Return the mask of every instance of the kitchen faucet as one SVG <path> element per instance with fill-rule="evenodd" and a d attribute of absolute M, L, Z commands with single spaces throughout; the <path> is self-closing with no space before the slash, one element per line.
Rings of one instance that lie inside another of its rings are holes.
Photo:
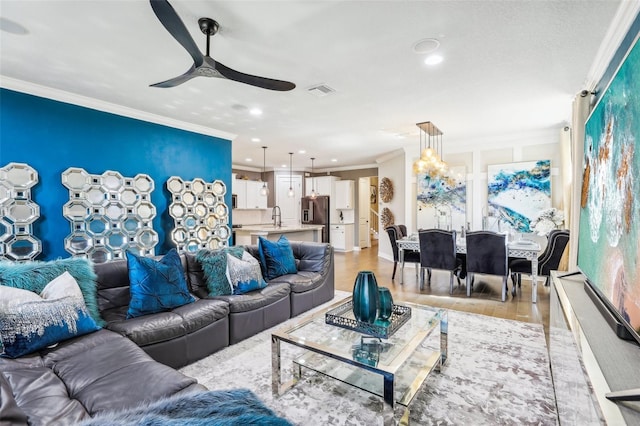
<path fill-rule="evenodd" d="M 280 228 L 282 226 L 281 217 L 281 210 L 279 206 L 275 205 L 272 210 L 272 217 L 274 229 L 276 227 Z"/>

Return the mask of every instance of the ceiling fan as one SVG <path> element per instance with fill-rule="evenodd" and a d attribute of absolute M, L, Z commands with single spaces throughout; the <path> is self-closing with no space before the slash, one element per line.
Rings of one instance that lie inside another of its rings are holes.
<path fill-rule="evenodd" d="M 202 54 L 190 35 L 184 24 L 172 6 L 165 0 L 150 0 L 151 7 L 160 21 L 167 30 L 187 51 L 193 59 L 194 63 L 187 72 L 177 77 L 151 85 L 151 87 L 169 88 L 177 86 L 197 76 L 224 78 L 266 89 L 278 91 L 289 91 L 296 87 L 294 83 L 246 74 L 232 69 L 215 60 L 209 56 L 210 44 L 210 37 L 216 34 L 219 28 L 218 22 L 209 18 L 200 18 L 198 22 L 201 30 L 207 37 L 206 54 Z"/>

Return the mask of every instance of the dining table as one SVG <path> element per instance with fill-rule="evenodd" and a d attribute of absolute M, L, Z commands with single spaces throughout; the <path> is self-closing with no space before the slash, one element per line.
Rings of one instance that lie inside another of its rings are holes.
<path fill-rule="evenodd" d="M 537 303 L 537 285 L 538 257 L 541 250 L 540 244 L 534 241 L 526 239 L 521 239 L 508 242 L 508 256 L 511 258 L 522 258 L 530 261 L 532 268 L 531 272 L 532 282 L 532 303 Z M 404 250 L 420 251 L 420 245 L 417 235 L 413 235 L 396 240 L 399 251 L 399 262 L 401 266 L 400 275 L 400 284 L 403 284 L 404 260 Z M 463 238 L 456 238 L 456 252 L 460 254 L 466 254 L 466 240 Z"/>

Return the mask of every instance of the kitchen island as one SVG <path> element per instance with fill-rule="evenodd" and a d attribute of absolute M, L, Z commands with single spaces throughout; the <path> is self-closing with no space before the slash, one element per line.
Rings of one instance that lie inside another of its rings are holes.
<path fill-rule="evenodd" d="M 262 236 L 269 240 L 276 241 L 283 235 L 291 241 L 301 241 L 322 242 L 322 233 L 323 225 L 284 225 L 280 227 L 276 227 L 272 224 L 258 224 L 256 225 L 244 225 L 240 228 L 234 228 L 236 237 L 235 242 L 236 245 L 254 245 L 258 243 L 258 237 Z"/>

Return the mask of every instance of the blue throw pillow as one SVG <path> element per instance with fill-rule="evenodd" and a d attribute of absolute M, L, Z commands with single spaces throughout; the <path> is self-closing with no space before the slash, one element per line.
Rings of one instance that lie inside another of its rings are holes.
<path fill-rule="evenodd" d="M 235 246 L 214 250 L 201 250 L 196 253 L 196 260 L 201 263 L 206 280 L 207 288 L 209 296 L 232 295 L 231 286 L 226 276 L 227 262 L 227 253 L 238 259 L 242 258 L 244 252 L 244 248 L 239 246 Z"/>
<path fill-rule="evenodd" d="M 297 269 L 291 245 L 286 237 L 283 234 L 276 243 L 263 237 L 259 237 L 259 253 L 263 267 L 263 271 L 265 279 L 270 280 L 283 275 L 297 273 Z"/>
<path fill-rule="evenodd" d="M 65 340 L 101 329 L 89 314 L 83 299 L 82 293 L 76 281 L 69 273 L 65 273 L 51 281 L 43 290 L 40 296 L 33 292 L 0 285 L 0 338 L 3 344 L 3 357 L 17 358 Z"/>
<path fill-rule="evenodd" d="M 264 288 L 268 285 L 263 279 L 259 262 L 247 252 L 243 251 L 242 259 L 238 259 L 231 255 L 227 254 L 227 269 L 226 274 L 232 288 L 233 294 L 244 294 L 248 292 Z"/>
<path fill-rule="evenodd" d="M 130 285 L 131 298 L 126 318 L 131 318 L 169 310 L 195 301 L 188 289 L 179 255 L 175 249 L 171 249 L 160 261 L 126 252 Z"/>

